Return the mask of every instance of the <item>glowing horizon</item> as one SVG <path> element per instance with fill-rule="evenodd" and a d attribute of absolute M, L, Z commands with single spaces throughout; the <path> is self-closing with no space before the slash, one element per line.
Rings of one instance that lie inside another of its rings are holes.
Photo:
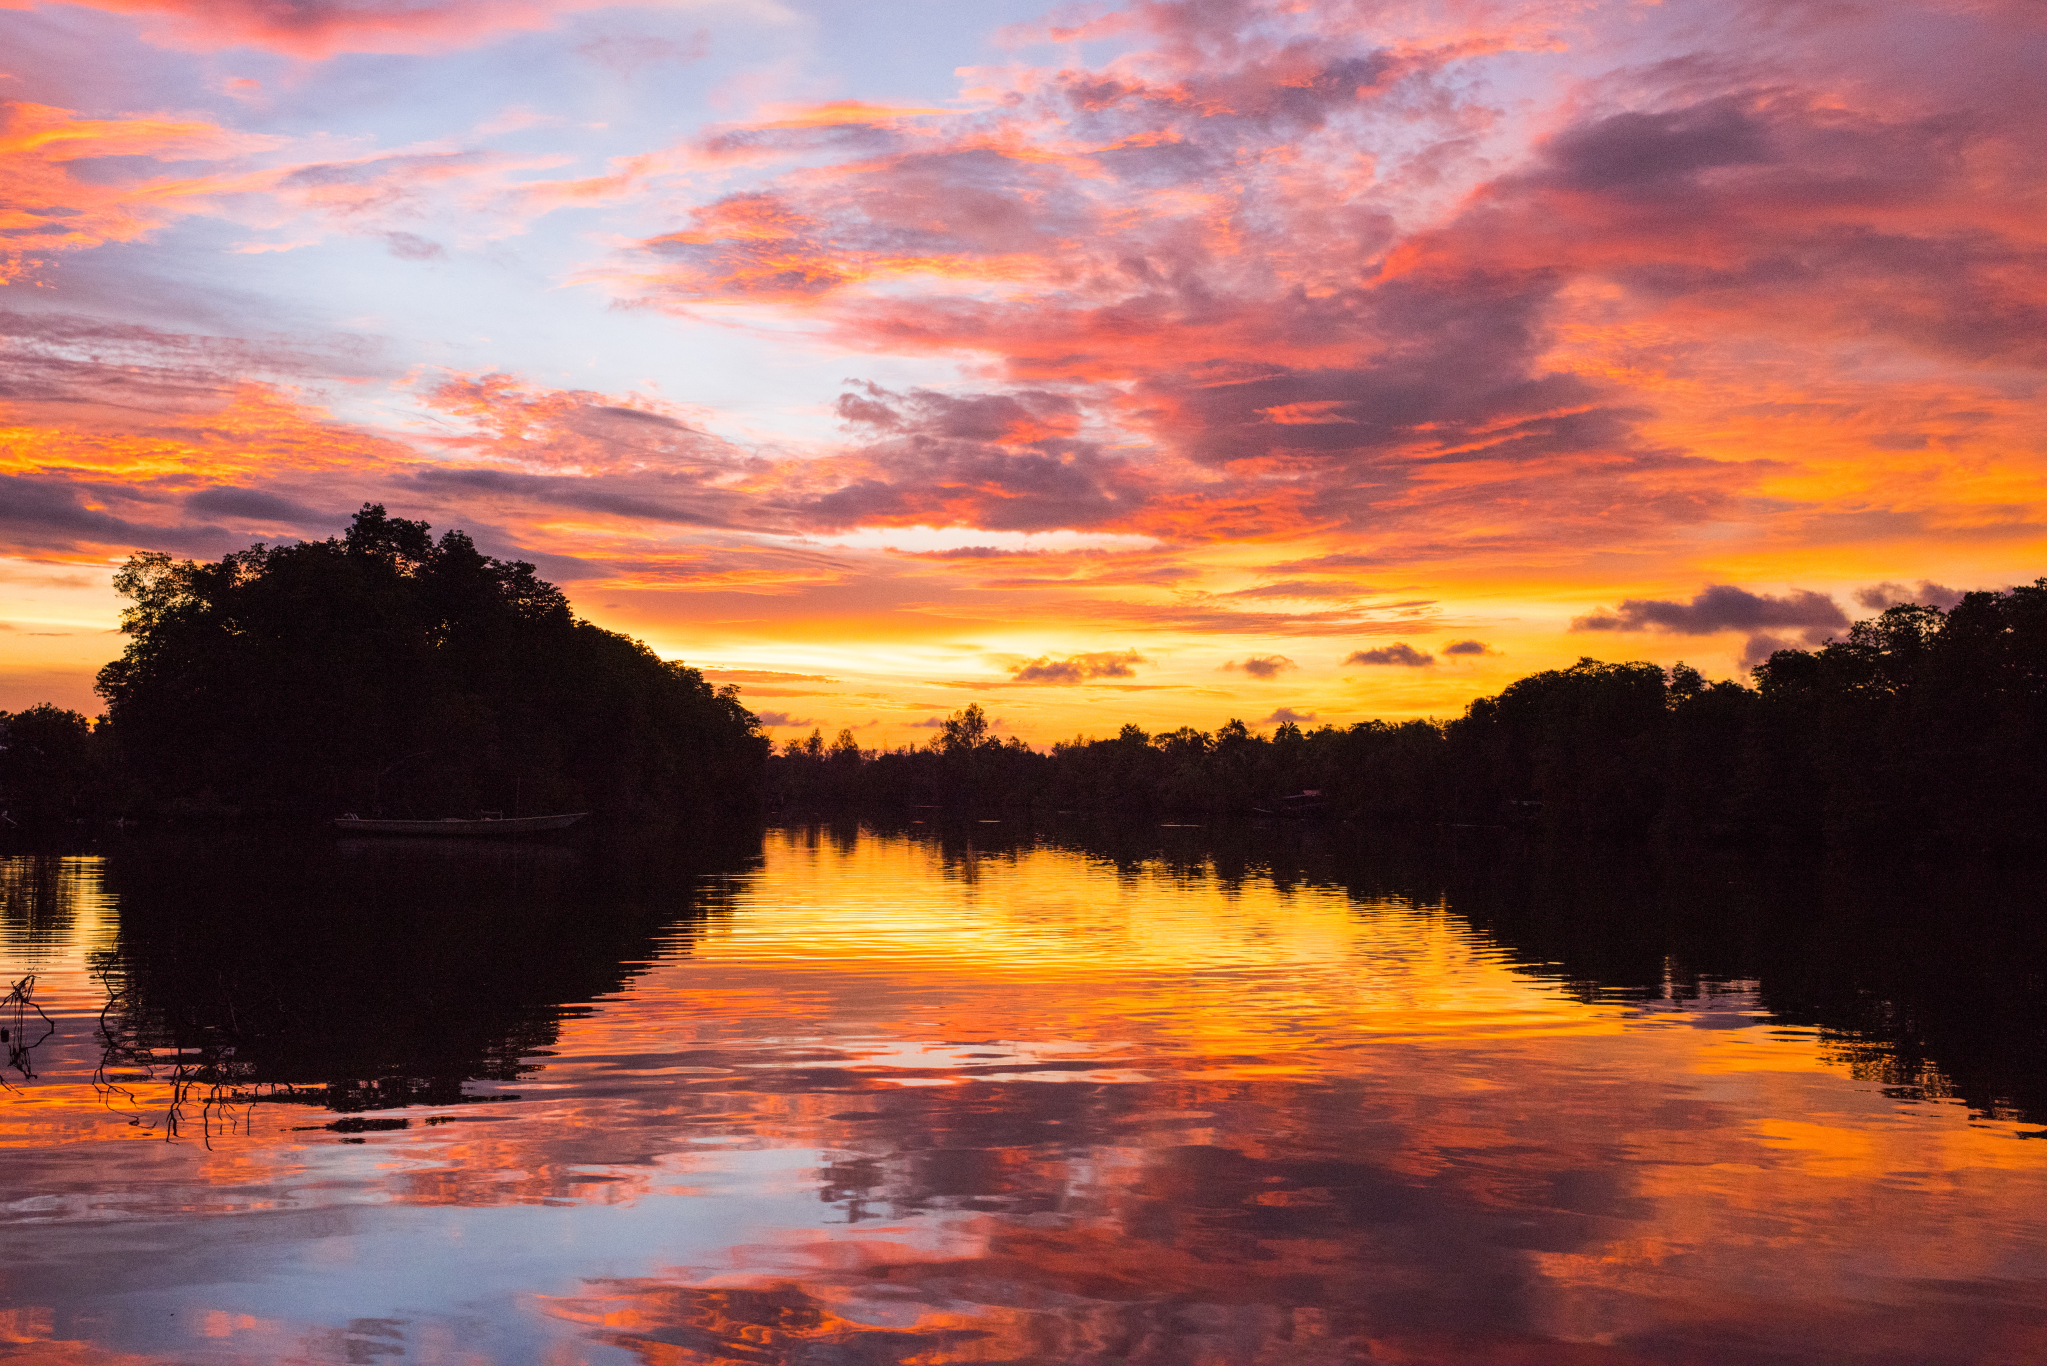
<path fill-rule="evenodd" d="M 588 617 L 736 684 L 781 738 L 850 726 L 866 746 L 909 743 L 972 700 L 1034 744 L 1115 727 L 1444 715 L 1524 674 L 1594 654 L 1735 674 L 1772 645 L 1813 643 L 1892 602 L 2027 582 L 2047 571 L 2040 385 L 2047 358 L 2041 12 L 2017 3 L 1887 5 L 1188 3 L 934 7 L 911 3 L 304 0 L 286 7 L 191 0 L 9 0 L 0 96 L 0 708 L 47 700 L 92 711 L 91 674 L 120 649 L 110 568 L 139 548 L 210 559 L 251 542 L 332 536 L 366 499 L 538 565 Z"/>

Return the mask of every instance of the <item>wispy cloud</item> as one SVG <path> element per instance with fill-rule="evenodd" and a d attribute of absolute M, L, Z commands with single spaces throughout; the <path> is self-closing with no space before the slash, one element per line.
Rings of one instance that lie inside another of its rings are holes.
<path fill-rule="evenodd" d="M 236 131 L 205 120 L 164 114 L 105 118 L 84 117 L 69 109 L 18 101 L 0 101 L 0 192 L 7 205 L 0 220 L 7 232 L 0 239 L 0 286 L 48 273 L 52 256 L 141 239 L 178 217 L 207 208 L 215 197 L 240 189 L 233 165 L 240 158 L 281 144 L 279 137 Z M 81 174 L 86 168 L 119 167 L 120 174 Z"/>

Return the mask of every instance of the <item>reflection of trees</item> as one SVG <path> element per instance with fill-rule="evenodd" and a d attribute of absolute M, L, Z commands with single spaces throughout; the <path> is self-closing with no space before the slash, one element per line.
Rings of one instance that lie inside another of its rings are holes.
<path fill-rule="evenodd" d="M 821 1066 L 749 1074 L 744 1090 L 816 1097 L 827 1121 L 818 1196 L 854 1227 L 806 1252 L 778 1243 L 757 1276 L 597 1280 L 548 1308 L 649 1363 L 1247 1362 L 1759 1360 L 1750 1341 L 1708 1312 L 1693 1337 L 1576 1350 L 1553 1340 L 1540 1253 L 1584 1256 L 1640 1236 L 1655 1199 L 1634 1194 L 1645 1134 L 1683 1140 L 1695 1116 L 1670 1112 L 1654 1087 L 1599 1102 L 1634 1111 L 1605 1128 L 1570 1116 L 1451 1116 L 1400 1076 L 1155 1076 L 1146 1085 L 986 1078 L 940 1087 L 870 1085 L 855 1073 Z M 1726 990 L 1788 1022 L 1815 1025 L 1863 1076 L 1955 1091 L 1979 1106 L 2040 1114 L 2040 948 L 2022 913 L 2037 900 L 2012 883 L 1934 884 L 1847 868 L 1758 867 L 1748 861 L 1662 856 L 1647 848 L 1561 848 L 1477 835 L 1363 846 L 1348 829 L 1038 827 L 965 823 L 914 828 L 949 869 L 992 864 L 1046 845 L 1078 850 L 1120 871 L 1198 880 L 1344 887 L 1359 898 L 1446 906 L 1524 968 L 1586 999 L 1702 1004 Z M 847 849 L 863 835 L 845 826 L 811 830 L 809 839 Z M 1938 1341 L 1937 1309 L 1909 1328 L 1913 1341 Z M 1175 1143 L 1169 1125 L 1182 1113 L 1200 1134 Z M 1800 1341 L 1827 1338 L 1801 1318 Z"/>
<path fill-rule="evenodd" d="M 352 1112 L 462 1102 L 468 1081 L 510 1082 L 530 1071 L 578 1005 L 616 990 L 659 952 L 683 951 L 711 908 L 697 876 L 748 857 L 748 848 L 683 857 L 675 840 L 581 847 L 507 842 L 321 840 L 310 843 L 134 850 L 111 860 L 107 884 L 121 904 L 120 937 L 96 963 L 110 991 L 102 1026 L 104 1084 L 170 1080 L 179 1105 L 191 1104 L 205 1121 L 256 1101 L 293 1102 Z"/>
<path fill-rule="evenodd" d="M 1257 876 L 1284 890 L 1303 884 L 1342 887 L 1363 901 L 1395 897 L 1420 905 L 1440 904 L 1500 944 L 1514 961 L 1586 998 L 1696 1000 L 1753 984 L 1759 1005 L 1783 1023 L 1816 1027 L 1854 1074 L 1885 1085 L 1901 1098 L 1955 1096 L 1986 1113 L 2047 1122 L 2047 935 L 2038 924 L 2042 874 L 2022 866 L 1970 865 L 1932 869 L 1841 860 L 1761 859 L 1751 851 L 1670 851 L 1649 844 L 1548 842 L 1514 832 L 1444 832 L 1415 835 L 1358 827 L 1218 822 L 1184 830 L 1152 823 L 1003 821 L 868 828 L 929 840 L 949 867 L 1020 855 L 1040 846 L 1078 851 L 1132 877 L 1140 871 L 1231 888 Z"/>
<path fill-rule="evenodd" d="M 14 955 L 49 958 L 60 952 L 70 933 L 81 886 L 79 862 L 49 853 L 0 858 L 0 942 Z"/>
<path fill-rule="evenodd" d="M 1880 1083 L 1901 1100 L 1953 1095 L 1986 1114 L 2047 1121 L 2047 942 L 2037 922 L 2041 877 L 2033 870 L 1978 866 L 1935 870 L 1834 861 L 1820 866 L 1715 853 L 1657 854 L 1647 849 L 1534 847 L 1511 851 L 1475 846 L 1452 854 L 1438 875 L 1452 911 L 1495 939 L 1530 970 L 1562 977 L 1583 995 L 1694 1000 L 1752 983 L 1756 1003 L 1779 1023 L 1813 1027 L 1856 1076 Z"/>
<path fill-rule="evenodd" d="M 1699 999 L 1752 983 L 1760 1006 L 1783 1023 L 1816 1027 L 1854 1074 L 1883 1084 L 1901 1098 L 1954 1095 L 1987 1114 L 2047 1122 L 2047 938 L 2038 921 L 2043 875 L 2023 865 L 1967 864 L 1937 868 L 1847 860 L 1765 859 L 1751 851 L 1667 850 L 1649 844 L 1548 842 L 1507 832 L 1446 832 L 1416 836 L 1340 825 L 1318 829 L 1225 823 L 1194 831 L 1102 823 L 1017 831 L 1010 838 L 1072 847 L 1131 871 L 1143 866 L 1230 886 L 1256 874 L 1284 890 L 1301 883 L 1341 886 L 1363 901 L 1395 896 L 1423 906 L 1438 903 L 1496 941 L 1529 972 L 1558 979 L 1583 997 Z M 938 838 L 989 840 L 965 826 Z"/>

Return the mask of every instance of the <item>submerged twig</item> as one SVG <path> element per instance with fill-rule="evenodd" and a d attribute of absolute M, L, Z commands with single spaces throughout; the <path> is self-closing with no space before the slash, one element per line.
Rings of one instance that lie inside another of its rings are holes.
<path fill-rule="evenodd" d="M 6 1066 L 19 1072 L 25 1081 L 35 1079 L 31 1056 L 32 1050 L 56 1033 L 54 1022 L 33 999 L 35 975 L 31 974 L 13 983 L 10 991 L 0 1002 L 0 1043 L 4 1043 L 7 1053 Z M 42 1032 L 32 1040 L 28 1038 L 31 1011 L 42 1026 Z M 13 1088 L 0 1072 L 0 1087 Z"/>
<path fill-rule="evenodd" d="M 161 1123 L 166 1141 L 186 1136 L 189 1107 L 197 1102 L 201 1139 L 208 1147 L 217 1126 L 221 1132 L 247 1131 L 251 1115 L 234 1113 L 263 1099 L 264 1093 L 237 1076 L 236 1046 L 213 1039 L 199 1047 L 186 1047 L 174 1035 L 169 1048 L 156 1047 L 129 1014 L 128 987 L 110 970 L 103 970 L 100 979 L 107 994 L 97 1026 L 102 1053 L 93 1075 L 93 1086 L 110 1109 L 117 1097 L 132 1103 L 136 1096 L 120 1082 L 138 1080 L 168 1084 L 170 1097 L 161 1117 L 130 1116 L 129 1124 L 148 1130 Z M 132 1074 L 116 1077 L 115 1067 Z M 168 1064 L 167 1075 L 159 1073 Z"/>

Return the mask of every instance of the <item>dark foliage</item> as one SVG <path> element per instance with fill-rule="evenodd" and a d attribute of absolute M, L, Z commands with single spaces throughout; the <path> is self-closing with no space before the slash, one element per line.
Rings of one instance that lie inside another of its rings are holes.
<path fill-rule="evenodd" d="M 1213 734 L 1188 728 L 1153 736 L 1128 724 L 1112 739 L 1077 739 L 1042 754 L 992 735 L 978 705 L 954 715 L 927 748 L 863 752 L 848 731 L 829 746 L 818 733 L 770 759 L 770 792 L 786 808 L 864 805 L 949 811 L 1029 807 L 1128 814 L 1287 812 L 1287 796 L 1312 791 L 1331 813 L 1382 822 L 1536 826 L 1556 833 L 1722 840 L 1764 839 L 1953 852 L 2047 846 L 2042 780 L 2047 774 L 2047 579 L 2002 593 L 1973 592 L 1949 612 L 1916 604 L 1895 607 L 1816 651 L 1781 651 L 1753 672 L 1755 686 L 1707 681 L 1693 668 L 1590 660 L 1523 678 L 1449 722 L 1368 723 L 1306 731 L 1287 723 L 1267 737 L 1233 719 Z"/>
<path fill-rule="evenodd" d="M 111 993 L 101 1030 L 117 1068 L 156 1068 L 170 1052 L 204 1093 L 223 1087 L 248 1100 L 299 1102 L 347 1111 L 459 1102 L 469 1080 L 512 1081 L 533 1070 L 575 1005 L 615 991 L 661 952 L 684 952 L 717 902 L 703 875 L 732 871 L 758 855 L 758 837 L 680 840 L 637 826 L 601 833 L 595 847 L 489 841 L 263 840 L 246 835 L 202 842 L 168 839 L 124 845 L 110 863 L 107 887 L 121 905 L 119 937 L 95 962 Z"/>
<path fill-rule="evenodd" d="M 94 810 L 235 808 L 263 812 L 445 815 L 479 808 L 578 809 L 713 816 L 754 810 L 763 783 L 777 808 L 1250 814 L 1311 808 L 1377 823 L 1526 825 L 1574 835 L 1824 843 L 1840 847 L 1962 852 L 2047 846 L 2040 778 L 2047 772 L 2047 582 L 1967 596 L 1952 609 L 1899 605 L 1814 651 L 1781 650 L 1753 672 L 1754 686 L 1704 680 L 1693 668 L 1590 660 L 1523 678 L 1454 719 L 1253 732 L 1243 722 L 1151 735 L 1130 724 L 1108 739 L 1078 738 L 1043 752 L 995 735 L 978 705 L 954 714 L 927 747 L 862 751 L 851 732 L 792 742 L 775 755 L 731 690 L 713 692 L 694 670 L 659 661 L 640 644 L 573 619 L 561 594 L 525 565 L 484 558 L 459 531 L 432 542 L 425 527 L 367 506 L 343 540 L 243 551 L 208 566 L 138 555 L 116 580 L 136 604 L 127 615 L 130 649 L 100 676 L 112 726 L 45 706 L 0 719 L 0 807 L 35 820 Z"/>
<path fill-rule="evenodd" d="M 1800 809 L 1807 824 L 1837 839 L 1907 845 L 1930 838 L 1999 847 L 2042 843 L 2043 776 L 2047 776 L 2047 578 L 2005 593 L 1971 592 L 1949 612 L 1914 604 L 1895 607 L 1814 653 L 1781 651 L 1756 670 L 1759 708 L 1771 721 L 1749 747 L 1750 800 L 1762 808 Z"/>
<path fill-rule="evenodd" d="M 695 669 L 661 661 L 641 643 L 574 618 L 561 591 L 536 577 L 533 565 L 486 558 L 460 530 L 432 540 L 427 526 L 365 505 L 344 538 L 240 551 L 207 565 L 152 553 L 131 557 L 115 584 L 134 604 L 124 615 L 128 650 L 98 678 L 121 765 L 160 811 L 227 809 L 262 815 L 330 815 L 344 811 L 434 817 L 484 809 L 717 815 L 756 807 L 766 740 L 731 690 L 714 691 Z"/>
<path fill-rule="evenodd" d="M 0 813 L 15 826 L 33 826 L 84 818 L 106 807 L 116 781 L 111 767 L 108 736 L 82 714 L 43 703 L 16 713 L 0 712 Z"/>

